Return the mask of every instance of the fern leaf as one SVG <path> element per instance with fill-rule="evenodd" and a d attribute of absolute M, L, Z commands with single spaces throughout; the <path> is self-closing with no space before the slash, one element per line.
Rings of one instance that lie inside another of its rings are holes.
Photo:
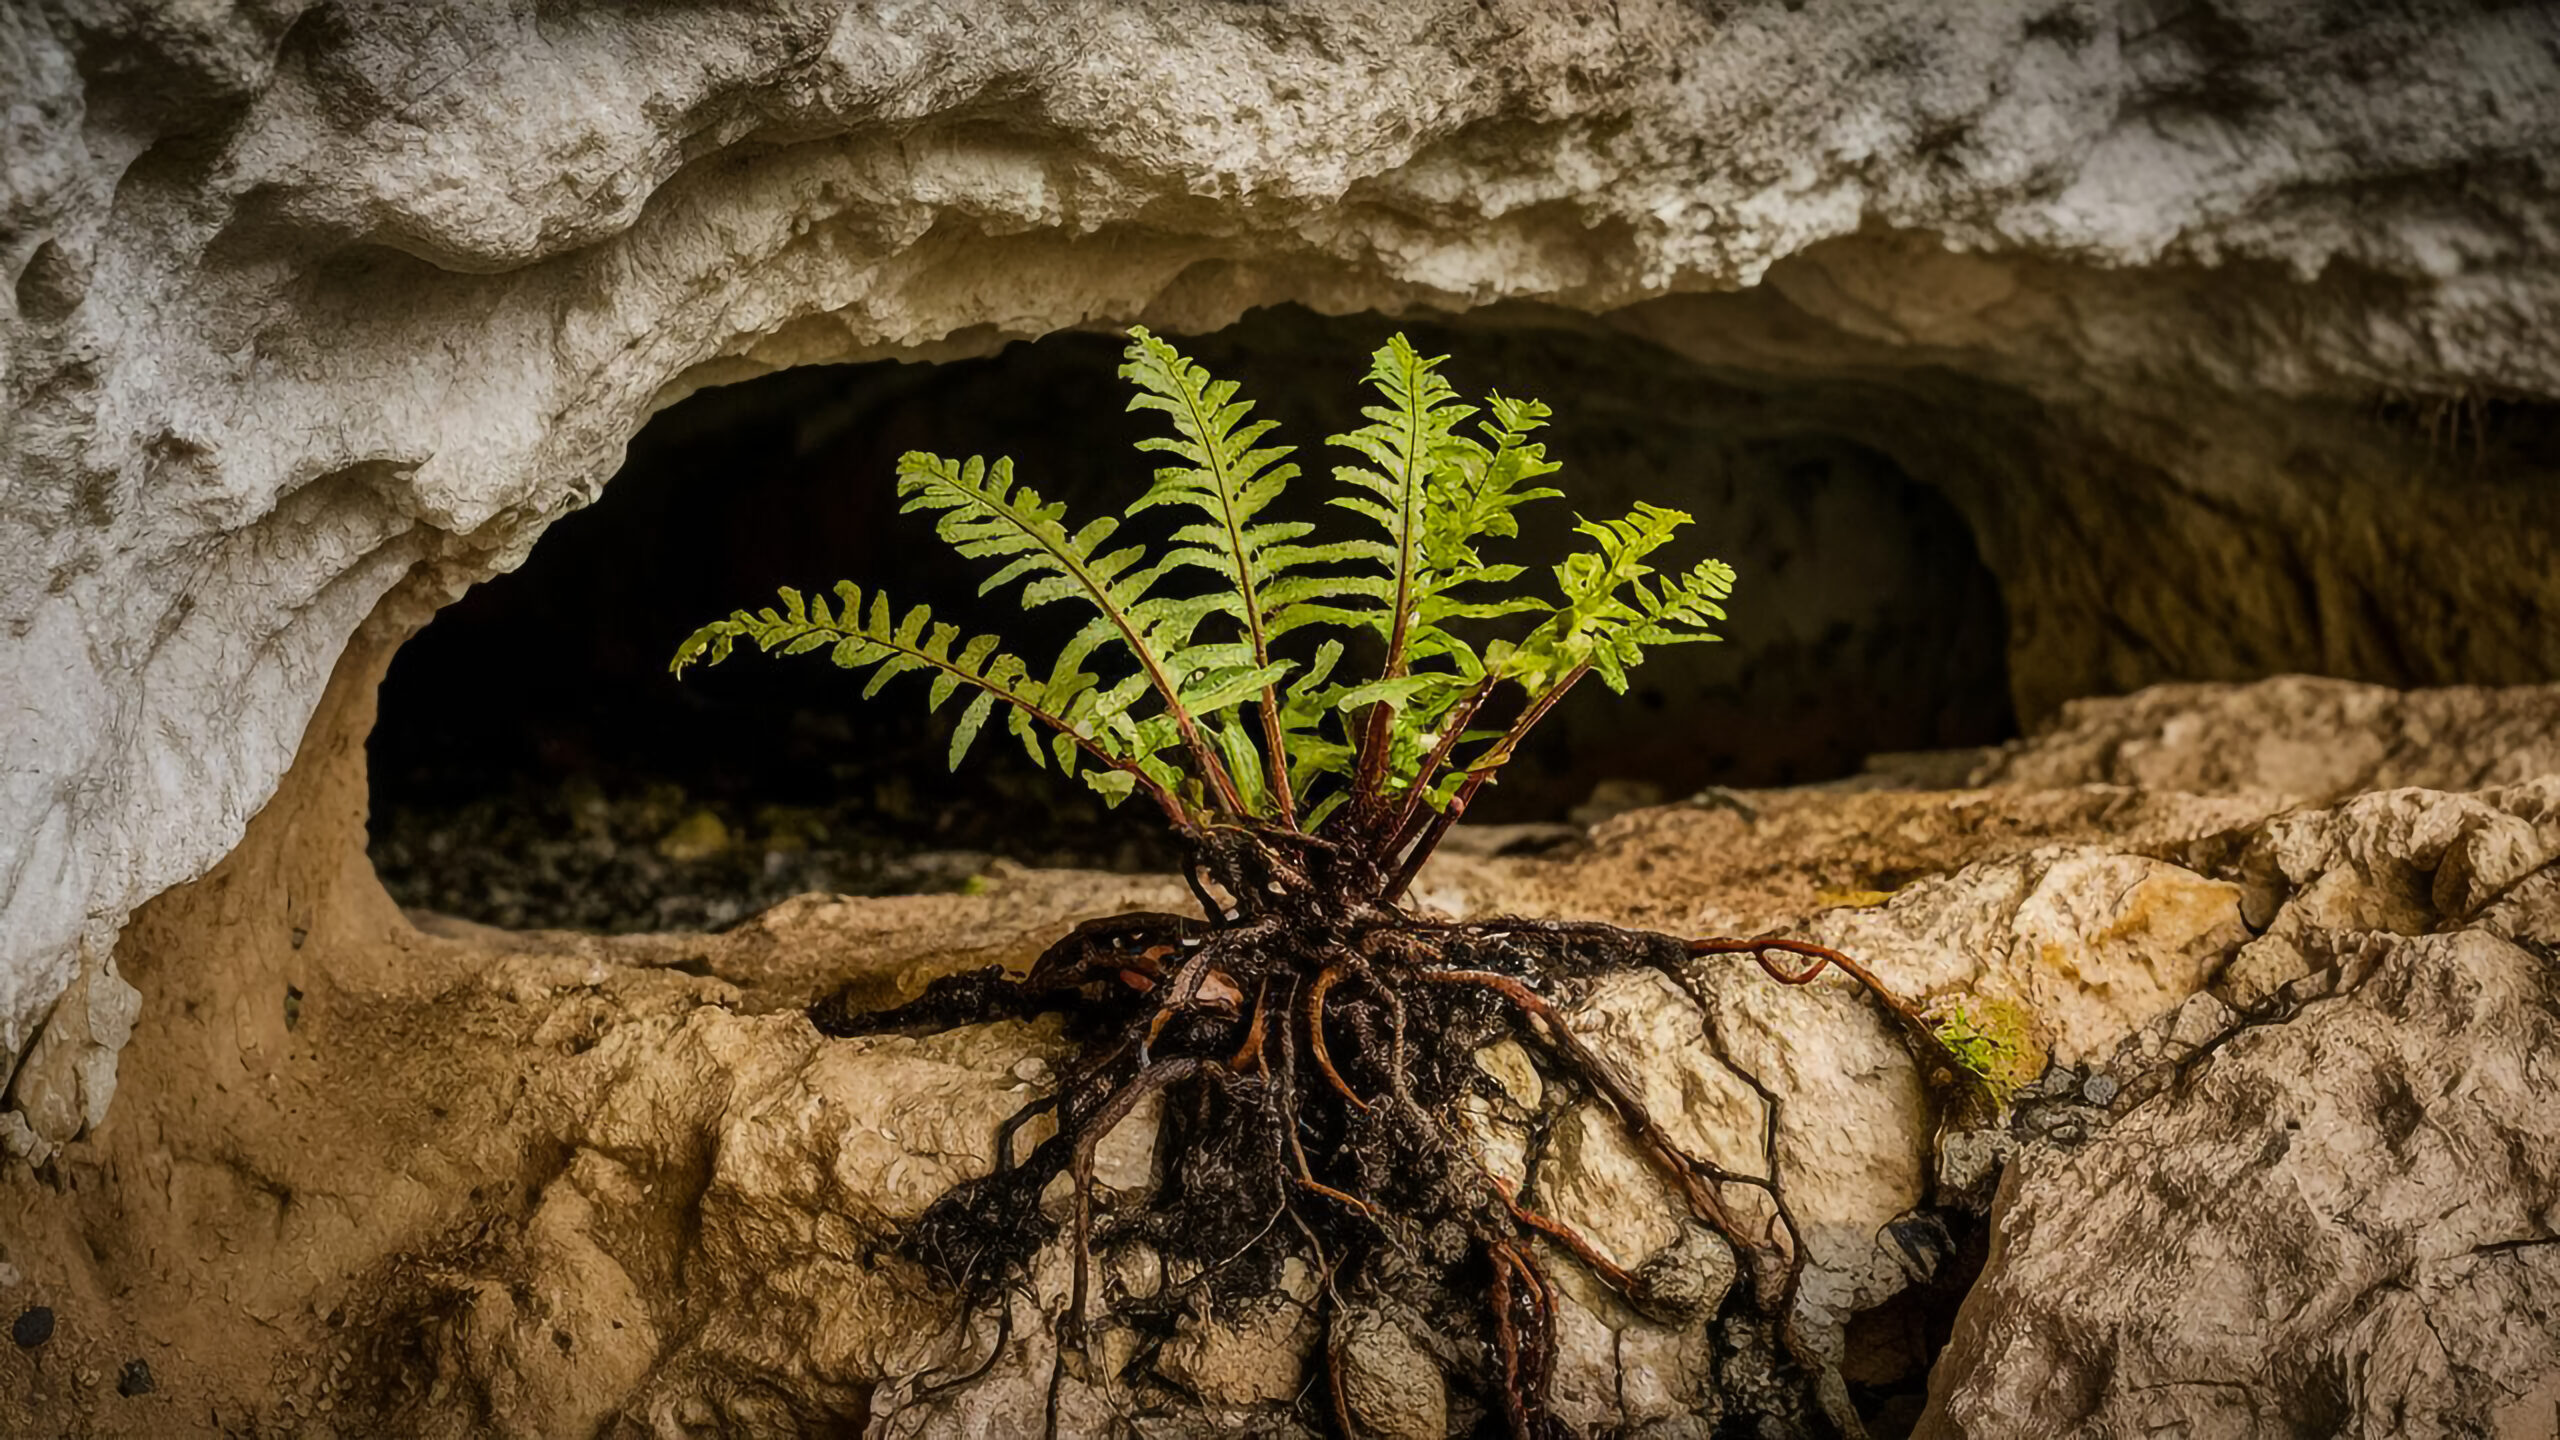
<path fill-rule="evenodd" d="M 1331 438 L 1329 443 L 1351 449 L 1369 463 L 1336 467 L 1335 478 L 1363 493 L 1334 497 L 1329 503 L 1364 516 L 1387 532 L 1383 547 L 1366 552 L 1388 572 L 1381 610 L 1368 618 L 1390 645 L 1383 674 L 1391 678 L 1404 670 L 1407 635 L 1423 582 L 1429 491 L 1435 472 L 1453 463 L 1463 442 L 1454 432 L 1475 409 L 1459 401 L 1453 386 L 1437 370 L 1447 357 L 1424 357 L 1399 333 L 1373 353 L 1367 378 L 1384 403 L 1362 408 L 1369 425 Z"/>
<path fill-rule="evenodd" d="M 1149 636 L 1148 592 L 1168 567 L 1146 564 L 1143 546 L 1103 551 L 1119 523 L 1105 516 L 1070 534 L 1064 523 L 1064 504 L 1044 501 L 1032 487 L 1015 484 L 1010 460 L 957 462 L 922 452 L 910 452 L 899 461 L 897 486 L 907 512 L 936 512 L 936 534 L 967 558 L 999 560 L 1001 568 L 980 588 L 983 594 L 1019 581 L 1025 609 L 1069 596 L 1084 599 L 1105 619 L 1167 707 L 1180 738 L 1201 774 L 1229 808 L 1242 808 L 1230 775 L 1200 734 L 1193 715 L 1184 708 L 1177 682 L 1165 669 L 1160 646 Z"/>
<path fill-rule="evenodd" d="M 1579 521 L 1576 528 L 1594 541 L 1594 549 L 1570 556 L 1553 570 L 1565 598 L 1506 659 L 1504 673 L 1537 695 L 1585 667 L 1620 694 L 1626 689 L 1628 670 L 1643 660 L 1643 645 L 1714 639 L 1707 627 L 1724 616 L 1718 603 L 1730 593 L 1734 573 L 1720 561 L 1706 561 L 1667 583 L 1647 584 L 1655 570 L 1645 560 L 1692 519 L 1683 512 L 1641 503 L 1624 518 L 1602 522 Z"/>
<path fill-rule="evenodd" d="M 1249 421 L 1252 404 L 1235 400 L 1237 386 L 1211 377 L 1206 370 L 1142 327 L 1133 327 L 1120 374 L 1139 388 L 1128 408 L 1161 412 L 1171 420 L 1175 435 L 1140 440 L 1139 449 L 1170 455 L 1181 463 L 1156 470 L 1152 487 L 1128 508 L 1132 516 L 1159 505 L 1186 505 L 1204 518 L 1175 532 L 1165 568 L 1194 566 L 1214 572 L 1232 588 L 1252 668 L 1269 669 L 1276 620 L 1288 601 L 1275 605 L 1271 592 L 1286 570 L 1303 558 L 1290 544 L 1312 533 L 1308 523 L 1264 523 L 1259 516 L 1300 472 L 1287 458 L 1292 447 L 1260 445 L 1275 427 L 1272 421 Z M 1279 786 L 1275 806 L 1286 823 L 1296 823 L 1285 765 L 1285 738 L 1277 693 L 1266 683 L 1255 698 L 1271 773 Z M 1246 782 L 1232 745 L 1223 745 L 1233 779 L 1246 792 L 1266 788 Z M 1259 812 L 1266 803 L 1246 794 L 1249 807 Z"/>
<path fill-rule="evenodd" d="M 1099 773 L 1121 774 L 1129 794 L 1144 778 L 1179 824 L 1181 817 L 1167 785 L 1145 768 L 1154 757 L 1113 746 L 1120 733 L 1108 725 L 1144 688 L 1112 692 L 1108 703 L 1096 702 L 1096 678 L 1079 670 L 1054 666 L 1048 679 L 1034 679 L 1022 659 L 1003 650 L 999 638 L 988 633 L 964 639 L 960 627 L 932 622 L 929 607 L 919 606 L 900 614 L 876 591 L 866 618 L 860 589 L 849 581 L 838 584 L 839 607 L 785 587 L 777 592 L 781 605 L 752 612 L 741 609 L 694 632 L 678 648 L 670 669 L 679 676 L 693 663 L 720 664 L 742 639 L 766 653 L 803 654 L 825 649 L 838 668 L 871 672 L 863 693 L 868 699 L 899 674 L 930 672 L 929 705 L 936 710 L 961 689 L 973 692 L 954 729 L 948 759 L 955 769 L 1000 705 L 1008 708 L 1008 724 L 1043 765 L 1038 726 L 1047 726 L 1062 757 L 1080 752 L 1103 767 Z"/>

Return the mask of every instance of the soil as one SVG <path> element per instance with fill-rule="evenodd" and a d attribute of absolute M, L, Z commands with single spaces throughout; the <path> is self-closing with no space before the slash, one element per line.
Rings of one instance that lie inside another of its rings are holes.
<path fill-rule="evenodd" d="M 909 787 L 884 783 L 832 803 L 791 805 L 733 793 L 699 794 L 672 780 L 637 780 L 611 791 L 591 780 L 512 777 L 493 793 L 452 804 L 400 804 L 379 819 L 370 852 L 385 886 L 400 905 L 509 929 L 579 930 L 605 934 L 717 930 L 796 895 L 878 896 L 969 892 L 998 863 L 1132 873 L 1167 871 L 1174 853 L 1162 836 L 1107 820 L 1099 804 L 1058 803 L 1054 780 L 1033 775 L 979 797 L 922 799 Z"/>

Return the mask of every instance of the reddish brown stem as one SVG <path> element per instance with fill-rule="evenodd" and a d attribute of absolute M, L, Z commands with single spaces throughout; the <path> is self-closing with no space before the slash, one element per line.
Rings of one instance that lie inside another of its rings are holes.
<path fill-rule="evenodd" d="M 1489 676 L 1476 686 L 1444 717 L 1444 733 L 1418 770 L 1390 833 L 1392 837 L 1382 852 L 1392 856 L 1414 837 L 1421 811 L 1425 809 L 1431 783 L 1462 738 L 1466 726 L 1490 696 L 1499 677 Z"/>
<path fill-rule="evenodd" d="M 1505 766 L 1518 744 L 1589 670 L 1588 665 L 1575 668 L 1523 712 L 1499 741 L 1477 760 L 1447 809 L 1439 813 L 1413 847 L 1380 898 L 1383 904 L 1393 905 L 1402 897 L 1427 859 L 1436 850 L 1450 828 L 1463 816 L 1477 793 Z"/>
<path fill-rule="evenodd" d="M 1486 1178 L 1515 1221 L 1559 1244 L 1622 1295 L 1635 1299 L 1639 1288 L 1633 1276 L 1610 1260 L 1586 1239 L 1567 1225 L 1517 1204 L 1512 1188 L 1499 1177 L 1488 1174 Z"/>
<path fill-rule="evenodd" d="M 1262 1059 L 1265 1034 L 1266 1014 L 1265 1002 L 1267 998 L 1268 979 L 1258 988 L 1245 1039 L 1227 1063 L 1231 1071 L 1242 1073 L 1251 1065 L 1267 1068 Z"/>
<path fill-rule="evenodd" d="M 1803 987 L 1834 966 L 1846 973 L 1902 1020 L 1909 1031 L 1936 1051 L 1945 1052 L 1945 1044 L 1919 1008 L 1893 991 L 1860 963 L 1837 950 L 1806 942 L 1761 937 L 1748 939 L 1716 937 L 1685 942 L 1691 956 L 1750 954 L 1769 977 L 1784 985 Z M 1773 953 L 1799 956 L 1813 962 L 1800 970 L 1789 970 L 1771 958 Z M 1962 1067 L 1950 1053 L 1943 1056 L 1961 1072 Z"/>
<path fill-rule="evenodd" d="M 1502 1394 L 1506 1420 L 1515 1440 L 1530 1440 L 1529 1418 L 1524 1400 L 1519 1391 L 1519 1343 L 1512 1316 L 1512 1263 L 1508 1247 L 1496 1244 L 1487 1249 L 1492 1275 L 1489 1298 L 1494 1323 L 1496 1346 L 1502 1366 Z"/>
<path fill-rule="evenodd" d="M 1095 1150 L 1145 1097 L 1196 1073 L 1205 1063 L 1196 1057 L 1180 1057 L 1141 1071 L 1104 1101 L 1080 1132 L 1071 1155 L 1075 1250 L 1072 1294 L 1066 1329 L 1081 1343 L 1086 1307 L 1090 1258 L 1092 1168 Z"/>
<path fill-rule="evenodd" d="M 1316 1180 L 1309 1176 L 1301 1175 L 1291 1177 L 1295 1182 L 1311 1192 L 1332 1200 L 1365 1217 L 1374 1218 L 1376 1211 L 1368 1202 Z"/>

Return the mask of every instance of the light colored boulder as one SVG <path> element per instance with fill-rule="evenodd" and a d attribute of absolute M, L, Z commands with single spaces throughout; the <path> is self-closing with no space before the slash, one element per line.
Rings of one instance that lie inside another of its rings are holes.
<path fill-rule="evenodd" d="M 1923 1436 L 2182 1430 L 2189 1434 L 2413 1436 L 2546 1433 L 2560 1361 L 2560 1114 L 2543 1071 L 2560 1041 L 2550 960 L 2478 931 L 2414 938 L 2373 935 L 2357 957 L 2360 982 L 2282 1025 L 2250 1029 L 2222 1041 L 2207 1064 L 2074 1154 L 2029 1152 L 2005 1183 L 1992 1219 L 2000 1241 L 1935 1372 Z"/>
<path fill-rule="evenodd" d="M 2120 1046 L 2109 1065 L 2122 1118 L 2081 1149 L 2028 1148 L 2005 1180 L 1992 1218 L 1998 1241 L 1933 1378 L 1923 1436 L 2175 1429 L 2197 1434 L 2522 1435 L 2547 1433 L 2560 1362 L 2560 1114 L 2547 1071 L 2560 1035 L 2552 940 L 2560 931 L 2552 830 L 2560 779 L 2463 796 L 2395 789 L 2273 819 L 2249 846 L 2243 863 L 2274 870 L 2290 892 L 2273 928 L 2243 956 L 2253 966 L 2280 940 L 2300 975 L 2254 974 L 2249 994 L 2273 1014 L 2254 1025 L 2212 995 L 2197 995 Z"/>
<path fill-rule="evenodd" d="M 2270 926 L 2241 949 L 2221 981 L 2225 997 L 2244 1010 L 2255 1008 L 2301 977 L 2337 964 L 2336 943 L 2371 930 L 2411 935 L 2468 922 L 2560 857 L 2560 776 L 2474 795 L 2449 795 L 2429 790 L 2394 790 L 2359 796 L 2333 808 L 2295 812 L 2274 819 L 2254 841 L 2240 865 L 2267 876 L 2283 897 Z"/>
<path fill-rule="evenodd" d="M 2241 914 L 2241 888 L 2162 861 L 2090 847 L 2056 847 L 1920 882 L 1879 908 L 1832 911 L 1813 928 L 1823 942 L 1856 955 L 1885 982 L 1911 998 L 1972 995 L 2010 1002 L 2026 1008 L 2054 1058 L 2069 1065 L 2107 1053 L 2132 1032 L 2203 988 L 2250 936 Z"/>
<path fill-rule="evenodd" d="M 2002 748 L 1974 777 L 1978 783 L 2041 789 L 2093 783 L 2192 793 L 2269 792 L 2321 805 L 2366 791 L 2413 787 L 2452 792 L 2491 788 L 2560 772 L 2560 686 L 2532 685 L 2498 688 L 2455 686 L 2408 691 L 2339 679 L 2294 674 L 2248 684 L 2165 684 L 2131 695 L 2070 700 L 2034 736 Z"/>

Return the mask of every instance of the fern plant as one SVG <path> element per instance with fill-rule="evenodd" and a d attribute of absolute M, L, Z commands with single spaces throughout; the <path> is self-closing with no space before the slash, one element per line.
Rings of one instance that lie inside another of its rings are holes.
<path fill-rule="evenodd" d="M 1554 568 L 1554 598 L 1517 593 L 1522 566 L 1487 561 L 1483 549 L 1518 535 L 1518 509 L 1562 492 L 1536 482 L 1558 470 L 1536 438 L 1549 408 L 1496 395 L 1479 407 L 1461 402 L 1439 366 L 1397 335 L 1371 357 L 1366 425 L 1332 439 L 1351 454 L 1328 501 L 1368 522 L 1361 534 L 1318 541 L 1312 523 L 1268 518 L 1300 469 L 1235 389 L 1140 328 L 1119 371 L 1137 390 L 1129 408 L 1162 414 L 1170 431 L 1139 443 L 1169 460 L 1123 514 L 1071 525 L 1063 505 L 1016 481 L 1010 461 L 910 453 L 897 466 L 904 511 L 934 514 L 936 535 L 965 557 L 994 564 L 980 595 L 1011 591 L 1022 609 L 1066 601 L 1092 613 L 1043 671 L 983 633 L 976 636 L 840 582 L 837 603 L 784 588 L 778 604 L 712 621 L 680 646 L 671 668 L 724 661 L 741 640 L 783 655 L 823 652 L 838 666 L 872 672 L 865 699 L 901 673 L 926 677 L 934 709 L 966 693 L 949 754 L 955 768 L 999 709 L 1033 761 L 1078 776 L 1114 803 L 1141 792 L 1187 837 L 1239 826 L 1270 836 L 1323 836 L 1375 875 L 1368 900 L 1393 904 L 1443 832 L 1509 760 L 1528 731 L 1589 674 L 1621 693 L 1648 646 L 1711 640 L 1734 574 L 1715 559 L 1666 575 L 1649 561 L 1692 517 L 1648 504 L 1619 519 L 1578 524 L 1592 545 Z M 1125 536 L 1123 522 L 1163 507 L 1182 521 L 1157 548 Z M 1340 675 L 1347 640 L 1362 638 L 1383 660 L 1364 681 Z M 1465 629 L 1504 620 L 1516 634 L 1477 641 Z M 1502 725 L 1470 729 L 1507 699 L 1514 712 Z"/>
<path fill-rule="evenodd" d="M 708 623 L 680 644 L 672 669 L 724 662 L 741 643 L 868 673 L 865 698 L 912 674 L 935 710 L 959 702 L 949 755 L 955 768 L 998 713 L 1027 754 L 1119 802 L 1141 794 L 1181 836 L 1200 915 L 1121 915 L 1080 925 L 1018 978 L 997 968 L 943 978 L 904 1006 L 860 1012 L 842 995 L 811 1009 L 829 1035 L 914 1031 L 1057 1008 L 1073 1012 L 1087 1041 L 1067 1080 L 1003 1128 L 995 1173 L 955 1188 L 901 1236 L 906 1252 L 974 1297 L 1005 1296 L 1052 1233 L 1039 1197 L 1069 1176 L 1073 1297 L 1055 1322 L 1063 1355 L 1083 1334 L 1094 1249 L 1140 1238 L 1190 1267 L 1193 1291 L 1266 1287 L 1288 1254 L 1318 1267 L 1328 1308 L 1364 1294 L 1413 1314 L 1451 1314 L 1455 1296 L 1483 1298 L 1474 1332 L 1440 1339 L 1475 1354 L 1475 1414 L 1520 1436 L 1546 1433 L 1557 1314 L 1536 1241 L 1561 1245 L 1647 1314 L 1673 1315 L 1708 1303 L 1677 1263 L 1622 1268 L 1490 1173 L 1462 1137 L 1456 1108 L 1485 1082 L 1470 1057 L 1505 1032 L 1535 1046 L 1564 1094 L 1605 1101 L 1748 1277 L 1761 1346 L 1818 1369 L 1789 1321 L 1804 1248 L 1781 1197 L 1774 1147 L 1760 1175 L 1729 1172 L 1687 1153 L 1654 1121 L 1622 1075 L 1576 1036 L 1552 997 L 1601 966 L 1657 965 L 1689 985 L 1701 956 L 1751 954 L 1777 980 L 1805 984 L 1834 963 L 1879 995 L 1918 1044 L 1945 1049 L 1928 1025 L 1847 958 L 1796 941 L 1681 940 L 1598 925 L 1422 919 L 1403 908 L 1414 874 L 1541 721 L 1588 677 L 1619 693 L 1653 647 L 1712 640 L 1735 576 L 1715 559 L 1665 569 L 1657 559 L 1692 517 L 1656 504 L 1575 526 L 1584 544 L 1553 568 L 1546 593 L 1498 553 L 1532 503 L 1556 498 L 1543 403 L 1492 395 L 1476 406 L 1401 335 L 1370 356 L 1361 426 L 1338 435 L 1327 510 L 1350 512 L 1341 534 L 1275 515 L 1302 470 L 1248 401 L 1158 336 L 1133 328 L 1119 373 L 1164 429 L 1139 443 L 1160 464 L 1122 514 L 1076 521 L 997 461 L 909 453 L 897 464 L 897 494 L 962 556 L 991 566 L 980 595 L 1077 607 L 1086 620 L 1048 664 L 850 582 Z M 1093 1149 L 1151 1094 L 1182 1094 L 1162 1111 L 1169 1179 L 1142 1210 L 1097 1218 Z M 1011 1137 L 1036 1113 L 1054 1117 L 1054 1133 L 1020 1156 Z M 1331 1362 L 1333 1425 L 1360 1428 Z M 1150 542 L 1131 523 L 1159 510 L 1174 523 Z M 1471 1242 L 1459 1257 L 1437 1238 L 1453 1226 Z M 1053 1432 L 1063 1369 L 1047 1392 Z M 1723 1343 L 1752 1344 L 1733 1321 Z"/>

